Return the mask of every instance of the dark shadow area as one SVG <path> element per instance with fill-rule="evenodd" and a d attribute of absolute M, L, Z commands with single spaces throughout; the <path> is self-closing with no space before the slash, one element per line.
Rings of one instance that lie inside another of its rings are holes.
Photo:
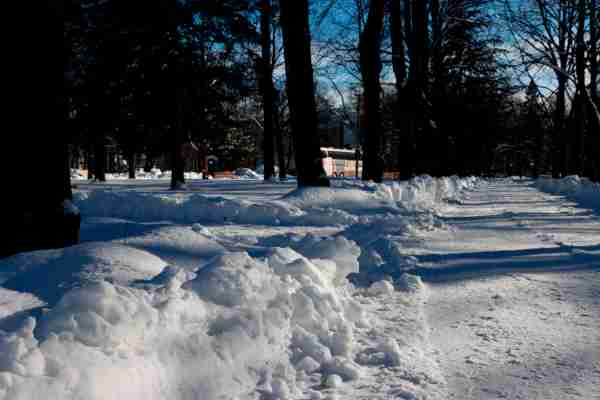
<path fill-rule="evenodd" d="M 105 190 L 132 191 L 142 194 L 148 193 L 155 194 L 171 195 L 177 193 L 196 193 L 219 196 L 236 196 L 243 195 L 246 197 L 254 195 L 263 198 L 276 199 L 281 197 L 296 187 L 296 181 L 281 183 L 268 183 L 263 181 L 253 180 L 188 180 L 186 184 L 187 188 L 184 190 L 170 190 L 170 184 L 169 180 L 143 180 L 142 179 L 124 183 L 120 182 L 109 182 L 100 183 L 96 182 L 90 183 L 77 183 L 78 189 L 87 190 Z"/>
<path fill-rule="evenodd" d="M 413 274 L 420 276 L 424 282 L 445 282 L 466 280 L 484 277 L 503 275 L 515 272 L 556 272 L 582 270 L 600 270 L 600 245 L 593 246 L 576 246 L 508 251 L 497 251 L 470 253 L 416 256 L 420 263 L 435 262 L 440 266 L 435 268 L 427 267 L 418 267 L 410 271 Z"/>
<path fill-rule="evenodd" d="M 80 242 L 105 241 L 110 241 L 132 237 L 146 235 L 158 230 L 167 226 L 172 226 L 171 222 L 141 223 L 133 221 L 108 218 L 89 218 L 82 220 Z"/>

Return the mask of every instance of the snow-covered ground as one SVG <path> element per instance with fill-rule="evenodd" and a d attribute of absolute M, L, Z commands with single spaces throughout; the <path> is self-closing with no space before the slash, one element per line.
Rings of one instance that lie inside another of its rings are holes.
<path fill-rule="evenodd" d="M 438 232 L 431 235 L 424 246 L 419 248 L 421 274 L 428 283 L 429 296 L 425 310 L 431 329 L 431 342 L 448 385 L 447 399 L 600 399 L 600 217 L 587 209 L 580 208 L 564 197 L 542 193 L 521 183 L 504 181 L 490 183 L 467 195 L 460 205 L 447 207 L 444 220 L 454 228 L 451 233 Z"/>
<path fill-rule="evenodd" d="M 0 399 L 65 399 L 449 399 L 484 399 L 507 398 L 542 399 L 595 398 L 600 381 L 600 323 L 599 304 L 600 222 L 597 216 L 556 195 L 543 194 L 526 182 L 421 177 L 407 183 L 378 185 L 349 180 L 335 180 L 331 188 L 295 189 L 295 182 L 264 182 L 248 179 L 224 180 L 189 180 L 186 191 L 168 191 L 168 179 L 110 180 L 106 183 L 78 181 L 74 202 L 82 212 L 81 244 L 70 248 L 20 254 L 0 261 Z"/>

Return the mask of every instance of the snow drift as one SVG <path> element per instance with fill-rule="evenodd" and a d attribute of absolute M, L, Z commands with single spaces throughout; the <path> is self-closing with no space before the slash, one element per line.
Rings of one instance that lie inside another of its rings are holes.
<path fill-rule="evenodd" d="M 539 189 L 548 193 L 565 195 L 569 198 L 576 201 L 587 208 L 600 209 L 600 184 L 592 182 L 588 179 L 574 175 L 559 179 L 554 179 L 547 177 L 540 177 L 535 182 L 535 186 Z"/>
<path fill-rule="evenodd" d="M 297 375 L 317 373 L 325 379 L 334 374 L 345 380 L 357 379 L 361 370 L 351 359 L 354 325 L 364 319 L 360 309 L 343 286 L 336 288 L 336 263 L 322 259 L 308 259 L 290 249 L 274 248 L 266 259 L 256 259 L 243 252 L 222 254 L 194 273 L 171 267 L 154 277 L 147 273 L 160 265 L 159 260 L 149 259 L 138 250 L 121 246 L 111 249 L 121 253 L 130 252 L 129 262 L 143 258 L 145 280 L 140 274 L 138 265 L 125 265 L 120 257 L 108 257 L 112 265 L 102 256 L 107 247 L 80 245 L 69 249 L 72 266 L 60 282 L 29 281 L 18 288 L 45 296 L 44 285 L 59 286 L 62 294 L 53 307 L 38 317 L 24 317 L 18 329 L 0 334 L 0 399 L 33 399 L 42 391 L 50 399 L 105 399 L 109 398 L 150 399 L 210 399 L 255 397 L 257 384 L 261 391 L 283 399 L 298 394 Z M 2 261 L 1 270 L 12 269 L 7 282 L 30 279 L 31 266 L 22 269 L 14 268 L 26 256 L 19 256 Z M 67 262 L 65 252 L 45 251 L 34 255 L 42 261 L 36 268 L 56 271 L 52 263 Z M 98 256 L 97 269 L 91 270 L 87 260 Z M 124 269 L 135 272 L 124 277 L 117 272 Z"/>

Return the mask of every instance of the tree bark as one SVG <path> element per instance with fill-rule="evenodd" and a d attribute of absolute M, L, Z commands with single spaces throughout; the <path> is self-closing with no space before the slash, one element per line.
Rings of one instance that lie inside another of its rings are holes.
<path fill-rule="evenodd" d="M 564 135 L 564 125 L 566 105 L 565 104 L 566 87 L 567 79 L 560 71 L 557 75 L 558 84 L 554 120 L 554 125 L 552 149 L 553 158 L 552 167 L 552 174 L 554 178 L 558 178 L 565 174 L 566 166 L 566 145 Z"/>
<path fill-rule="evenodd" d="M 286 69 L 286 82 L 291 121 L 291 127 L 295 153 L 298 186 L 329 186 L 329 181 L 325 174 L 320 153 L 320 144 L 317 129 L 317 118 L 311 55 L 311 43 L 309 25 L 308 4 L 307 0 L 280 0 L 280 8 Z"/>
<path fill-rule="evenodd" d="M 285 157 L 285 153 L 283 139 L 283 133 L 280 119 L 278 110 L 275 108 L 273 116 L 275 140 L 277 157 L 279 168 L 279 178 L 281 182 L 287 179 L 287 165 Z M 274 97 L 277 98 L 277 91 L 274 92 Z"/>
<path fill-rule="evenodd" d="M 426 95 L 429 55 L 428 57 L 429 47 L 427 1 L 419 1 L 412 1 L 412 55 L 407 90 L 411 98 L 410 128 L 410 135 L 415 142 L 417 160 L 415 173 L 423 173 L 426 167 L 421 161 L 427 158 L 428 147 L 424 142 L 424 132 L 427 124 L 426 109 Z"/>
<path fill-rule="evenodd" d="M 415 144 L 413 139 L 410 135 L 409 123 L 409 117 L 405 114 L 408 109 L 405 88 L 407 77 L 405 49 L 407 36 L 404 30 L 402 10 L 400 0 L 392 1 L 390 11 L 390 29 L 392 49 L 392 65 L 395 77 L 396 96 L 395 111 L 393 114 L 393 127 L 398 140 L 398 162 L 399 180 L 411 179 L 414 171 L 414 166 Z M 409 7 L 405 3 L 405 7 Z"/>
<path fill-rule="evenodd" d="M 364 115 L 362 127 L 365 133 L 365 147 L 363 155 L 363 180 L 372 180 L 376 182 L 381 182 L 383 177 L 383 167 L 381 151 L 381 142 L 380 87 L 381 60 L 380 56 L 381 38 L 383 26 L 384 8 L 385 0 L 371 0 L 366 24 L 359 40 L 359 54 L 363 88 Z"/>
<path fill-rule="evenodd" d="M 261 40 L 261 56 L 260 63 L 261 77 L 260 75 L 263 109 L 263 150 L 264 172 L 264 180 L 271 180 L 274 174 L 274 135 L 273 122 L 274 100 L 273 74 L 271 60 L 271 27 L 272 19 L 271 0 L 261 0 L 260 6 L 261 12 L 260 32 Z"/>
<path fill-rule="evenodd" d="M 176 102 L 175 125 L 173 133 L 173 138 L 171 156 L 171 178 L 170 189 L 175 190 L 182 189 L 185 184 L 185 177 L 184 173 L 185 165 L 182 152 L 183 145 L 185 142 L 185 116 L 184 103 L 186 100 L 185 89 L 179 87 L 176 91 Z"/>

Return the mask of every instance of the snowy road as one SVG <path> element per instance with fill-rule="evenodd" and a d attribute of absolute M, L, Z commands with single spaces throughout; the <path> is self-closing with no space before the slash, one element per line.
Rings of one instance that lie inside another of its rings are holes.
<path fill-rule="evenodd" d="M 445 213 L 446 221 L 454 228 L 447 232 L 434 232 L 425 242 L 425 248 L 412 249 L 413 254 L 420 254 L 421 274 L 430 288 L 424 312 L 429 326 L 432 351 L 446 380 L 449 399 L 557 399 L 600 399 L 600 218 L 561 197 L 542 193 L 524 183 L 504 181 L 487 184 L 468 194 L 462 204 L 450 206 Z"/>

